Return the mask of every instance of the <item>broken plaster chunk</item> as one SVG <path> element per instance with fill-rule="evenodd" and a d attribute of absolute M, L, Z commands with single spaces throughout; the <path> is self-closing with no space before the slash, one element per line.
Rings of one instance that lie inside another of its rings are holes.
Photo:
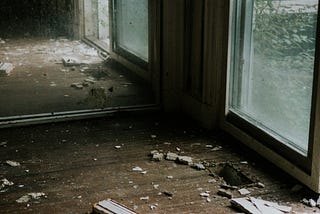
<path fill-rule="evenodd" d="M 247 195 L 251 193 L 250 191 L 244 188 L 240 189 L 237 191 L 242 195 Z"/>
<path fill-rule="evenodd" d="M 192 166 L 192 167 L 198 170 L 205 170 L 206 169 L 204 165 L 201 163 L 197 163 Z"/>
<path fill-rule="evenodd" d="M 81 64 L 79 59 L 74 57 L 64 57 L 63 56 L 62 61 L 65 67 L 66 66 L 74 66 L 79 65 Z"/>
<path fill-rule="evenodd" d="M 301 202 L 306 205 L 309 206 L 309 200 L 305 198 L 303 198 Z"/>
<path fill-rule="evenodd" d="M 5 178 L 3 179 L 1 179 L 0 182 L 0 190 L 6 187 L 6 186 L 10 186 L 14 185 L 14 183 L 10 181 Z"/>
<path fill-rule="evenodd" d="M 313 199 L 309 199 L 309 206 L 312 207 L 316 207 L 317 205 L 317 204 Z"/>
<path fill-rule="evenodd" d="M 222 149 L 222 147 L 221 146 L 217 146 L 213 148 L 212 147 L 211 151 L 218 151 Z"/>
<path fill-rule="evenodd" d="M 320 195 L 319 198 L 318 198 L 316 203 L 319 208 L 320 206 Z"/>
<path fill-rule="evenodd" d="M 161 153 L 157 150 L 152 150 L 150 153 L 151 157 L 152 156 L 155 154 Z"/>
<path fill-rule="evenodd" d="M 83 84 L 78 82 L 77 83 L 73 83 L 72 82 L 71 87 L 73 87 L 77 89 L 83 89 Z"/>
<path fill-rule="evenodd" d="M 177 159 L 179 163 L 187 165 L 192 165 L 193 162 L 191 157 L 187 156 L 178 156 L 178 159 Z"/>
<path fill-rule="evenodd" d="M 30 201 L 31 199 L 38 200 L 42 197 L 46 197 L 45 193 L 41 192 L 37 192 L 39 193 L 28 193 L 28 194 L 23 196 L 16 200 L 17 203 L 26 203 Z"/>
<path fill-rule="evenodd" d="M 146 197 L 140 197 L 140 200 L 149 200 L 149 196 L 144 196 Z"/>
<path fill-rule="evenodd" d="M 132 168 L 132 171 L 143 172 L 143 169 L 140 167 L 136 167 Z"/>
<path fill-rule="evenodd" d="M 176 161 L 179 156 L 175 153 L 169 152 L 166 154 L 166 160 L 172 161 Z"/>
<path fill-rule="evenodd" d="M 11 73 L 11 72 L 14 68 L 13 64 L 9 63 L 0 62 L 0 76 L 3 75 L 9 76 Z"/>
<path fill-rule="evenodd" d="M 164 154 L 162 153 L 157 153 L 153 155 L 152 160 L 157 161 L 162 161 L 164 157 Z"/>
<path fill-rule="evenodd" d="M 265 185 L 263 183 L 259 182 L 257 183 L 257 187 L 261 188 L 265 188 Z"/>
<path fill-rule="evenodd" d="M 1 142 L 0 145 L 1 146 L 6 147 L 7 145 L 7 141 L 3 141 L 5 142 Z"/>
<path fill-rule="evenodd" d="M 20 163 L 15 161 L 7 160 L 6 163 L 11 166 L 13 167 L 17 167 L 20 166 Z"/>
<path fill-rule="evenodd" d="M 210 194 L 206 192 L 204 192 L 199 194 L 201 195 L 199 196 L 204 197 L 210 197 Z"/>
<path fill-rule="evenodd" d="M 169 176 L 171 175 L 167 176 L 167 179 L 173 179 L 173 176 Z"/>
<path fill-rule="evenodd" d="M 121 146 L 117 145 L 116 147 L 115 145 L 115 149 L 121 149 Z"/>
<path fill-rule="evenodd" d="M 226 197 L 230 199 L 233 198 L 232 192 L 231 194 L 230 192 L 223 189 L 219 189 L 217 194 L 221 196 Z"/>

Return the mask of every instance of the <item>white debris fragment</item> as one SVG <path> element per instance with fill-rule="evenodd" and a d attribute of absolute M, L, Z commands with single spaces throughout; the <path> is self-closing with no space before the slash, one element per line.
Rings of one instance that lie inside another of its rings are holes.
<path fill-rule="evenodd" d="M 156 204 L 152 205 L 150 205 L 150 209 L 153 210 L 155 210 L 156 209 L 158 205 Z"/>
<path fill-rule="evenodd" d="M 157 138 L 157 135 L 151 135 L 149 136 L 153 139 Z"/>
<path fill-rule="evenodd" d="M 266 213 L 279 214 L 290 213 L 292 209 L 291 207 L 286 206 L 282 206 L 277 203 L 263 200 L 252 197 L 248 198 L 242 198 L 232 199 L 231 202 L 232 205 L 239 208 L 243 211 L 247 213 Z"/>
<path fill-rule="evenodd" d="M 213 148 L 213 145 L 208 144 L 207 143 L 206 148 Z"/>
<path fill-rule="evenodd" d="M 52 82 L 50 84 L 51 87 L 56 87 L 57 86 L 56 83 Z"/>
<path fill-rule="evenodd" d="M 317 204 L 313 199 L 309 199 L 309 206 L 312 207 L 316 207 L 317 205 Z"/>
<path fill-rule="evenodd" d="M 240 189 L 237 191 L 242 195 L 247 195 L 251 193 L 250 191 L 244 188 Z"/>
<path fill-rule="evenodd" d="M 144 196 L 146 197 L 140 197 L 140 200 L 149 200 L 149 196 Z"/>
<path fill-rule="evenodd" d="M 206 169 L 204 165 L 201 163 L 196 163 L 195 165 L 194 163 L 192 167 L 198 170 L 205 170 Z"/>
<path fill-rule="evenodd" d="M 265 185 L 263 183 L 259 182 L 257 183 L 257 187 L 261 188 L 265 188 Z"/>
<path fill-rule="evenodd" d="M 211 151 L 218 151 L 222 149 L 222 147 L 221 146 L 217 146 L 213 148 L 212 147 Z"/>
<path fill-rule="evenodd" d="M 11 72 L 14 68 L 13 64 L 10 63 L 0 62 L 0 76 L 3 75 L 9 76 L 11 73 Z"/>
<path fill-rule="evenodd" d="M 166 155 L 166 160 L 172 161 L 176 161 L 179 156 L 180 155 L 175 154 L 177 153 L 168 152 Z"/>
<path fill-rule="evenodd" d="M 206 200 L 209 204 L 211 202 L 211 198 L 207 197 Z"/>
<path fill-rule="evenodd" d="M 320 195 L 319 198 L 318 198 L 316 203 L 319 208 L 320 206 Z"/>
<path fill-rule="evenodd" d="M 167 176 L 167 179 L 173 179 L 173 176 Z"/>
<path fill-rule="evenodd" d="M 217 182 L 216 179 L 212 179 L 208 180 L 208 183 L 216 183 Z"/>
<path fill-rule="evenodd" d="M 248 162 L 246 161 L 242 161 L 239 163 L 244 164 L 248 164 Z"/>
<path fill-rule="evenodd" d="M 89 83 L 93 84 L 97 82 L 93 77 L 89 78 L 88 78 L 83 81 Z"/>
<path fill-rule="evenodd" d="M 7 141 L 3 141 L 5 142 L 0 142 L 0 146 L 6 147 L 7 145 Z"/>
<path fill-rule="evenodd" d="M 79 65 L 81 64 L 79 59 L 74 57 L 64 57 L 63 56 L 62 61 L 65 66 L 72 66 Z"/>
<path fill-rule="evenodd" d="M 199 196 L 204 197 L 210 197 L 210 194 L 206 192 L 204 192 L 199 194 L 201 195 Z"/>
<path fill-rule="evenodd" d="M 20 163 L 15 161 L 7 160 L 6 163 L 11 166 L 13 167 L 17 167 L 20 166 Z"/>
<path fill-rule="evenodd" d="M 1 37 L 0 40 L 0 44 L 5 44 L 6 43 Z"/>
<path fill-rule="evenodd" d="M 142 168 L 137 166 L 137 167 L 132 168 L 132 171 L 136 171 L 141 172 L 144 170 Z"/>
<path fill-rule="evenodd" d="M 192 165 L 193 162 L 191 157 L 187 156 L 178 156 L 178 159 L 179 163 L 187 165 Z"/>
<path fill-rule="evenodd" d="M 73 87 L 77 89 L 83 89 L 83 84 L 78 82 L 77 83 L 73 83 L 72 82 L 71 87 Z"/>
<path fill-rule="evenodd" d="M 39 193 L 28 193 L 28 194 L 23 196 L 16 200 L 17 203 L 26 203 L 30 201 L 31 199 L 35 200 L 39 200 L 42 197 L 46 197 L 45 193 L 41 192 L 37 192 Z"/>
<path fill-rule="evenodd" d="M 176 147 L 176 151 L 179 152 L 182 150 L 178 147 Z"/>
<path fill-rule="evenodd" d="M 139 173 L 141 174 L 147 174 L 147 171 L 143 171 L 141 172 Z"/>
<path fill-rule="evenodd" d="M 119 145 L 115 146 L 115 149 L 121 149 L 121 147 L 122 146 Z"/>
<path fill-rule="evenodd" d="M 157 150 L 152 150 L 150 153 L 151 157 L 152 156 L 155 154 L 161 153 Z"/>
<path fill-rule="evenodd" d="M 153 153 L 152 160 L 157 161 L 162 161 L 164 157 L 164 154 L 162 153 L 155 153 L 154 155 Z"/>
<path fill-rule="evenodd" d="M 27 195 L 25 195 L 16 200 L 17 203 L 26 203 L 30 201 L 32 199 Z"/>
<path fill-rule="evenodd" d="M 153 184 L 154 189 L 158 189 L 159 188 L 159 184 L 155 184 L 154 186 Z"/>
<path fill-rule="evenodd" d="M 10 181 L 5 178 L 4 178 L 0 180 L 0 190 L 5 188 L 6 186 L 10 186 L 14 185 L 14 183 Z"/>

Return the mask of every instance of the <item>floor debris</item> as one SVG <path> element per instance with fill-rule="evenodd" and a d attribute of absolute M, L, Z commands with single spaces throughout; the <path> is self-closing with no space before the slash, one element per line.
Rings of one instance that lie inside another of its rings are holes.
<path fill-rule="evenodd" d="M 166 160 L 172 161 L 176 161 L 179 156 L 180 155 L 175 154 L 177 153 L 168 152 L 166 155 Z"/>
<path fill-rule="evenodd" d="M 257 187 L 261 188 L 265 188 L 265 185 L 263 183 L 259 182 L 257 183 Z"/>
<path fill-rule="evenodd" d="M 210 194 L 206 192 L 204 192 L 199 194 L 201 195 L 199 196 L 204 197 L 210 197 Z"/>
<path fill-rule="evenodd" d="M 153 153 L 152 160 L 155 161 L 162 161 L 164 157 L 164 154 L 162 153 L 155 153 L 154 155 Z"/>
<path fill-rule="evenodd" d="M 217 193 L 219 196 L 226 197 L 230 199 L 234 197 L 233 196 L 232 193 L 228 191 L 223 189 L 219 189 Z"/>
<path fill-rule="evenodd" d="M 71 87 L 73 87 L 77 89 L 83 89 L 83 87 L 84 87 L 82 83 L 78 82 L 77 83 L 73 83 L 72 82 Z"/>
<path fill-rule="evenodd" d="M 63 56 L 62 61 L 65 67 L 66 66 L 76 66 L 81 64 L 80 60 L 78 58 L 72 57 L 64 57 Z"/>
<path fill-rule="evenodd" d="M 149 200 L 150 199 L 149 196 L 143 196 L 145 197 L 140 197 L 140 200 Z"/>
<path fill-rule="evenodd" d="M 0 180 L 0 192 L 4 192 L 8 190 L 4 189 L 5 188 L 9 186 L 15 185 L 14 184 L 14 183 L 10 181 L 5 178 L 4 178 Z"/>
<path fill-rule="evenodd" d="M 3 142 L 2 143 L 1 141 L 0 146 L 6 147 L 7 146 L 7 142 L 5 141 Z"/>
<path fill-rule="evenodd" d="M 142 172 L 144 170 L 140 167 L 136 167 L 132 168 L 132 171 Z"/>
<path fill-rule="evenodd" d="M 212 147 L 211 151 L 218 151 L 222 149 L 222 147 L 221 146 L 217 146 L 213 148 Z"/>
<path fill-rule="evenodd" d="M 192 167 L 198 170 L 205 170 L 206 169 L 204 165 L 201 163 L 195 163 L 197 164 L 193 164 Z"/>
<path fill-rule="evenodd" d="M 3 75 L 9 76 L 11 73 L 11 72 L 14 68 L 13 64 L 9 63 L 0 62 L 0 76 Z"/>
<path fill-rule="evenodd" d="M 287 206 L 282 206 L 277 203 L 263 200 L 252 197 L 248 198 L 239 198 L 233 199 L 231 200 L 231 204 L 235 207 L 246 213 L 253 214 L 268 214 L 266 213 L 279 214 L 290 213 L 292 209 L 291 207 Z"/>
<path fill-rule="evenodd" d="M 127 207 L 112 200 L 105 200 L 98 203 L 94 204 L 93 209 L 93 213 L 100 214 L 135 214 L 137 213 L 133 211 L 128 208 Z"/>
<path fill-rule="evenodd" d="M 152 205 L 150 205 L 150 209 L 153 210 L 155 210 L 156 209 L 158 205 L 156 204 Z"/>
<path fill-rule="evenodd" d="M 119 146 L 115 146 L 115 149 L 121 149 L 121 146 L 117 145 Z"/>
<path fill-rule="evenodd" d="M 193 163 L 192 158 L 188 156 L 178 156 L 177 161 L 178 159 L 178 162 L 182 164 L 191 166 Z"/>
<path fill-rule="evenodd" d="M 242 195 L 247 195 L 251 193 L 250 191 L 244 188 L 240 189 L 237 191 Z"/>
<path fill-rule="evenodd" d="M 20 163 L 15 161 L 7 160 L 6 163 L 11 166 L 13 167 L 17 167 L 20 166 Z"/>
<path fill-rule="evenodd" d="M 30 201 L 31 200 L 38 200 L 43 197 L 46 197 L 46 194 L 42 192 L 37 192 L 39 193 L 28 193 L 28 194 L 23 196 L 16 200 L 17 203 L 26 203 Z"/>

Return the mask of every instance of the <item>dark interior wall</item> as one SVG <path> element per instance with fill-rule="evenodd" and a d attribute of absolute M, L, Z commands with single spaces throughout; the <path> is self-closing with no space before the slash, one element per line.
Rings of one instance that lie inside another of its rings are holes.
<path fill-rule="evenodd" d="M 35 36 L 49 37 L 68 36 L 72 36 L 72 0 L 0 0 L 0 36 L 6 37 Z"/>

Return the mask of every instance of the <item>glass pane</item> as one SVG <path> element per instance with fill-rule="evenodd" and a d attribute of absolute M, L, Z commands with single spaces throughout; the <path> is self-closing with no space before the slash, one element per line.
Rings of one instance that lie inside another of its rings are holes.
<path fill-rule="evenodd" d="M 137 56 L 145 61 L 148 61 L 148 0 L 116 0 L 116 25 L 117 45 L 121 48 Z"/>
<path fill-rule="evenodd" d="M 85 21 L 84 19 L 85 25 L 85 36 L 97 38 L 98 36 L 98 0 L 85 0 L 84 3 Z"/>
<path fill-rule="evenodd" d="M 234 29 L 238 29 L 235 33 L 234 62 L 231 85 L 231 110 L 243 116 L 270 134 L 287 142 L 300 151 L 306 153 L 308 149 L 308 143 L 314 64 L 318 0 L 275 0 L 271 1 L 253 0 L 246 0 L 242 6 L 245 10 L 238 10 L 241 20 Z"/>

